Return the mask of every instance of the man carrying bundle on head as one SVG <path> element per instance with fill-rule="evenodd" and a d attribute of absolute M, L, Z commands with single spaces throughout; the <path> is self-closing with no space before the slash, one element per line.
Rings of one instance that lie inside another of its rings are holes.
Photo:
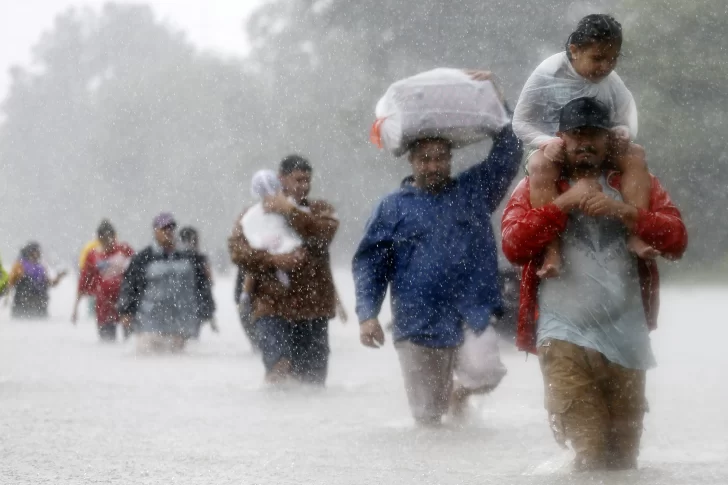
<path fill-rule="evenodd" d="M 353 260 L 361 343 L 374 348 L 384 343 L 384 333 L 377 318 L 388 286 L 391 290 L 394 344 L 398 354 L 412 415 L 419 425 L 438 425 L 450 404 L 458 350 L 469 331 L 475 339 L 484 332 L 492 316 L 501 310 L 496 246 L 490 219 L 517 173 L 523 148 L 512 130 L 504 104 L 491 82 L 489 73 L 472 73 L 472 79 L 460 71 L 435 70 L 395 84 L 378 106 L 378 115 L 383 115 L 375 126 L 375 132 L 394 155 L 408 154 L 412 173 L 399 190 L 385 197 L 374 210 Z M 494 140 L 491 152 L 482 162 L 454 177 L 451 173 L 453 148 L 484 139 L 487 134 Z M 381 112 L 389 96 L 399 103 L 399 111 L 390 116 Z M 414 88 L 412 97 L 402 85 L 423 79 L 427 82 Z M 487 383 L 492 390 L 503 375 L 502 371 Z M 400 127 L 387 126 L 388 120 L 396 120 Z M 414 119 L 426 120 L 418 127 Z"/>

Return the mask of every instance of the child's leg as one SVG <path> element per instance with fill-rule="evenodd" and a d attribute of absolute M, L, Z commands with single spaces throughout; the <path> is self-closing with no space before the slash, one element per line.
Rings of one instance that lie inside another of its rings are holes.
<path fill-rule="evenodd" d="M 537 150 L 530 158 L 527 165 L 529 178 L 530 194 L 530 199 L 532 207 L 537 208 L 542 207 L 554 201 L 559 196 L 556 184 L 560 175 L 560 168 L 556 163 L 547 159 L 542 150 Z M 561 269 L 560 247 L 560 241 L 556 239 L 546 247 L 543 264 L 538 272 L 539 277 L 544 278 L 557 277 Z"/>
<path fill-rule="evenodd" d="M 625 202 L 637 208 L 648 209 L 651 189 L 651 178 L 647 167 L 644 149 L 637 145 L 631 143 L 625 153 L 616 159 L 617 168 L 622 172 L 621 194 Z M 635 235 L 630 235 L 628 239 L 628 247 L 639 257 L 645 259 L 658 257 L 660 253 Z"/>

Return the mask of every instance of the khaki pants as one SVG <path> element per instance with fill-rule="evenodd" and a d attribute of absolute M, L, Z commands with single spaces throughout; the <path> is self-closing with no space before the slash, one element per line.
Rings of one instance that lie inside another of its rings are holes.
<path fill-rule="evenodd" d="M 457 348 L 430 348 L 414 344 L 408 341 L 395 342 L 404 381 L 409 404 L 412 414 L 416 421 L 421 424 L 438 424 L 443 416 L 448 410 L 453 382 L 453 371 Z"/>
<path fill-rule="evenodd" d="M 545 405 L 556 441 L 563 446 L 568 440 L 576 453 L 576 470 L 605 469 L 627 469 L 636 467 L 644 415 L 647 409 L 645 394 L 645 371 L 625 368 L 609 361 L 599 352 L 559 340 L 548 340 L 537 350 L 544 380 L 545 392 Z"/>

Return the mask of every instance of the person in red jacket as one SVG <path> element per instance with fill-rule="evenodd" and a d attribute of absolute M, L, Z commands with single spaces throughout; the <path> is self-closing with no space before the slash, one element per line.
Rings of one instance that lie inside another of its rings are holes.
<path fill-rule="evenodd" d="M 510 198 L 502 219 L 502 244 L 505 255 L 511 262 L 523 266 L 516 342 L 519 349 L 538 354 L 545 385 L 545 404 L 556 441 L 563 445 L 568 441 L 576 452 L 577 470 L 602 469 L 623 469 L 636 467 L 644 413 L 647 407 L 645 392 L 645 371 L 655 365 L 648 332 L 655 328 L 658 308 L 658 275 L 655 260 L 638 259 L 627 249 L 627 236 L 635 235 L 654 247 L 667 259 L 680 258 L 687 247 L 687 233 L 679 212 L 657 179 L 651 176 L 649 209 L 638 209 L 623 202 L 620 193 L 620 173 L 608 171 L 607 158 L 609 111 L 594 98 L 579 98 L 568 103 L 561 111 L 558 136 L 564 141 L 566 153 L 558 188 L 561 195 L 552 203 L 536 209 L 531 206 L 528 177 L 519 184 Z M 541 280 L 537 274 L 547 245 L 558 237 L 562 240 L 564 270 L 557 278 Z"/>
<path fill-rule="evenodd" d="M 72 322 L 76 324 L 78 315 L 78 305 L 83 295 L 89 295 L 95 297 L 95 306 L 99 335 L 102 341 L 114 341 L 116 337 L 116 327 L 120 320 L 116 306 L 124 273 L 130 262 L 134 252 L 127 244 L 118 242 L 115 229 L 108 220 L 103 220 L 97 231 L 100 246 L 89 253 L 83 266 L 79 280 L 77 296 L 72 316 Z M 124 328 L 125 338 L 129 332 L 129 328 Z"/>

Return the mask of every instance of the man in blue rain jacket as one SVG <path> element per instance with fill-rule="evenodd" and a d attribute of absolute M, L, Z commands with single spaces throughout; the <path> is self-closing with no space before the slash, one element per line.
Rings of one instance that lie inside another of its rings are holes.
<path fill-rule="evenodd" d="M 425 425 L 438 424 L 446 411 L 452 386 L 452 372 L 457 349 L 463 340 L 463 325 L 469 325 L 477 334 L 485 329 L 491 316 L 500 312 L 501 302 L 498 280 L 497 251 L 490 219 L 517 173 L 522 157 L 522 145 L 508 124 L 494 138 L 491 154 L 483 161 L 452 179 L 451 174 L 452 146 L 444 139 L 424 139 L 413 143 L 408 154 L 413 173 L 397 191 L 385 197 L 376 208 L 366 227 L 365 234 L 353 259 L 353 263 L 361 341 L 365 346 L 376 347 L 384 343 L 384 333 L 377 319 L 387 288 L 391 286 L 393 320 L 393 335 L 401 366 L 411 410 L 416 421 Z"/>

